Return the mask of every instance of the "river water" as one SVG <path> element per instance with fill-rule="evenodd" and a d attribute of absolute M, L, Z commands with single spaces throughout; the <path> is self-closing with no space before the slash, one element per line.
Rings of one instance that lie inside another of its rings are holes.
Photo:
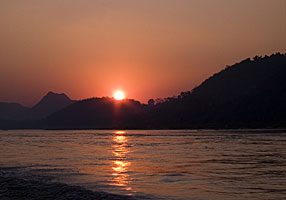
<path fill-rule="evenodd" d="M 166 130 L 129 130 L 125 131 L 101 130 L 75 130 L 71 131 L 23 130 L 12 131 L 0 131 L 0 167 L 8 169 L 12 167 L 22 172 L 55 178 L 59 182 L 81 186 L 92 190 L 132 196 L 137 199 L 148 199 L 205 200 L 252 199 L 256 200 L 286 199 L 286 131 L 280 130 Z"/>

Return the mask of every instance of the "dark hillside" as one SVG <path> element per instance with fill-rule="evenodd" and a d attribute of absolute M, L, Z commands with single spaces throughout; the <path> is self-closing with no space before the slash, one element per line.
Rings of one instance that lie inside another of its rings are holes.
<path fill-rule="evenodd" d="M 142 125 L 146 118 L 146 113 L 145 108 L 146 106 L 137 101 L 126 99 L 128 100 L 117 101 L 111 98 L 93 98 L 80 101 L 71 105 L 60 111 L 53 114 L 47 118 L 47 126 L 50 128 L 109 128 L 144 128 Z"/>
<path fill-rule="evenodd" d="M 276 54 L 269 57 L 256 57 L 253 59 L 247 59 L 241 62 L 227 68 L 207 79 L 202 84 L 191 91 L 182 93 L 178 98 L 167 101 L 156 106 L 154 113 L 162 125 L 167 121 L 170 126 L 177 127 L 218 127 L 222 128 L 231 127 L 260 127 L 285 126 L 286 116 L 286 108 L 285 104 L 286 96 L 286 54 Z"/>
<path fill-rule="evenodd" d="M 23 106 L 17 103 L 12 103 L 0 102 L 0 118 L 11 120 L 13 119 L 18 120 L 24 119 L 26 116 L 29 109 L 29 108 Z"/>

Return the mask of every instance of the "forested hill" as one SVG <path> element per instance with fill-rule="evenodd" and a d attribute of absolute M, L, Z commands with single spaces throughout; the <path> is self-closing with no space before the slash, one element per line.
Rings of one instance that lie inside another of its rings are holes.
<path fill-rule="evenodd" d="M 231 66 L 226 67 L 225 69 L 207 79 L 199 86 L 188 92 L 183 92 L 176 98 L 170 98 L 165 101 L 154 106 L 153 115 L 158 121 L 160 125 L 167 124 L 175 128 L 199 127 L 204 128 L 226 128 L 231 127 L 235 128 L 252 127 L 273 127 L 286 126 L 286 54 L 277 54 L 270 56 L 249 58 Z"/>

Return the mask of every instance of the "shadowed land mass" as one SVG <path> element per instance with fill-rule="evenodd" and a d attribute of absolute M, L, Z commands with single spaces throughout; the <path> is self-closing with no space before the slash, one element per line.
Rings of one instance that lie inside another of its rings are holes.
<path fill-rule="evenodd" d="M 49 106 L 41 110 L 51 111 L 55 111 L 47 115 L 42 114 L 38 120 L 30 120 L 28 116 L 24 120 L 11 120 L 11 118 L 1 115 L 0 127 L 3 129 L 24 128 L 57 129 L 177 129 L 200 128 L 271 128 L 286 127 L 286 54 L 278 53 L 270 56 L 249 58 L 226 68 L 203 81 L 202 84 L 190 91 L 184 92 L 177 96 L 163 99 L 150 99 L 147 104 L 143 104 L 136 100 L 128 99 L 117 101 L 109 97 L 87 99 L 75 102 L 64 95 L 60 95 L 63 100 L 61 106 L 57 106 L 57 109 L 52 108 L 59 103 L 45 103 Z M 31 109 L 35 109 L 45 102 L 43 99 L 39 104 Z M 17 103 L 14 107 L 20 107 Z"/>

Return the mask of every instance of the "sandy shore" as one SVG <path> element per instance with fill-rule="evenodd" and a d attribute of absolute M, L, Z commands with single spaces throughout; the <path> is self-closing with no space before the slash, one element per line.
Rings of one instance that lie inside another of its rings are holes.
<path fill-rule="evenodd" d="M 49 182 L 43 182 L 38 180 L 28 179 L 24 177 L 19 177 L 8 175 L 8 176 L 2 171 L 0 174 L 0 199 L 3 200 L 134 200 L 134 198 L 130 197 L 110 194 L 102 192 L 96 192 L 89 190 L 83 188 L 78 186 L 71 186 L 66 184 Z"/>

